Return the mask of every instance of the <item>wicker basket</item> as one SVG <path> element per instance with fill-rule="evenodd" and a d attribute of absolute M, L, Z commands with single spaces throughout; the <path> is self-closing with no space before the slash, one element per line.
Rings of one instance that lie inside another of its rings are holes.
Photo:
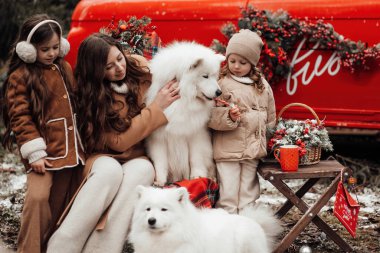
<path fill-rule="evenodd" d="M 306 161 L 300 161 L 299 165 L 309 165 L 316 164 L 320 161 L 321 153 L 321 148 L 322 147 L 318 146 L 317 147 L 313 147 L 309 149 L 307 149 L 306 157 L 307 157 Z M 303 107 L 309 110 L 313 115 L 317 121 L 318 125 L 322 124 L 321 123 L 319 118 L 313 109 L 305 104 L 301 103 L 291 103 L 282 108 L 278 114 L 276 120 L 276 124 L 277 124 L 279 119 L 284 112 L 289 108 L 291 107 L 298 106 Z"/>

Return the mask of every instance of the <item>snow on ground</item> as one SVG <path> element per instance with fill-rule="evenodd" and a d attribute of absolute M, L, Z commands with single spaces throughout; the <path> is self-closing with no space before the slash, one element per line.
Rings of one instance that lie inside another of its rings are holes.
<path fill-rule="evenodd" d="M 9 197 L 13 193 L 25 187 L 26 181 L 26 176 L 23 172 L 23 166 L 20 162 L 17 154 L 5 153 L 0 164 L 0 180 L 1 184 L 0 189 L 0 205 L 2 205 L 9 208 L 11 204 Z"/>
<path fill-rule="evenodd" d="M 357 198 L 361 206 L 360 212 L 371 213 L 380 213 L 380 189 L 363 188 L 360 192 L 357 193 Z M 8 206 L 11 205 L 9 199 L 3 197 L 9 196 L 10 193 L 23 188 L 26 182 L 26 174 L 10 174 L 8 178 L 9 182 L 6 184 L 2 184 L 0 188 L 0 205 Z M 260 185 L 262 193 L 258 202 L 264 203 L 270 205 L 279 206 L 285 202 L 286 198 L 269 182 L 260 178 Z M 312 203 L 319 197 L 319 193 L 323 192 L 323 188 L 327 185 L 317 183 L 314 187 L 318 193 L 307 192 L 303 198 L 308 204 Z M 305 180 L 292 180 L 286 182 L 290 188 L 299 188 L 304 184 Z M 331 208 L 334 204 L 335 196 L 333 196 L 325 207 L 321 211 Z M 14 168 L 19 169 L 15 164 L 7 163 L 3 163 L 1 168 Z"/>
<path fill-rule="evenodd" d="M 9 192 L 21 189 L 25 186 L 26 182 L 26 176 L 25 174 L 19 175 L 11 174 L 9 177 L 9 184 L 10 188 L 5 188 L 1 187 L 0 190 L 0 196 L 4 195 L 8 192 Z"/>

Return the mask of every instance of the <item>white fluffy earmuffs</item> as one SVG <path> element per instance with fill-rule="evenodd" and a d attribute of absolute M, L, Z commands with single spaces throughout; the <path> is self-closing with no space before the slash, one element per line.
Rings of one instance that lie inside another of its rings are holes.
<path fill-rule="evenodd" d="M 37 55 L 37 50 L 34 46 L 30 41 L 35 31 L 41 26 L 47 23 L 53 23 L 57 24 L 59 28 L 61 33 L 60 44 L 60 50 L 59 55 L 60 57 L 64 57 L 68 53 L 70 49 L 70 45 L 68 41 L 64 38 L 62 36 L 62 29 L 58 22 L 57 22 L 53 20 L 45 20 L 40 22 L 35 26 L 33 28 L 30 32 L 28 36 L 26 41 L 22 41 L 16 44 L 16 52 L 17 54 L 20 58 L 22 60 L 26 63 L 33 63 L 36 61 Z"/>

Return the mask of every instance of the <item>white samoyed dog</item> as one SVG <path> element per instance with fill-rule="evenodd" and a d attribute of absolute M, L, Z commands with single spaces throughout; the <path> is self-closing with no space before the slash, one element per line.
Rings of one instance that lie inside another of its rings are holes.
<path fill-rule="evenodd" d="M 152 252 L 159 253 L 271 253 L 277 235 L 282 232 L 282 227 L 278 219 L 270 212 L 265 208 L 259 207 L 252 213 L 251 218 L 238 215 L 232 215 L 221 209 L 199 209 L 194 206 L 189 199 L 188 193 L 185 188 L 176 188 L 162 189 L 150 187 L 138 186 L 137 189 L 139 199 L 135 208 L 132 223 L 131 232 L 129 236 L 129 241 L 133 244 L 136 253 L 148 253 Z"/>
<path fill-rule="evenodd" d="M 179 82 L 180 89 L 179 93 L 181 97 L 170 105 L 164 112 L 168 120 L 168 124 L 158 129 L 149 136 L 147 140 L 148 153 L 153 161 L 156 172 L 156 184 L 162 186 L 169 181 L 171 182 L 198 177 L 216 177 L 213 163 L 212 146 L 211 139 L 207 127 L 211 109 L 214 104 L 213 98 L 222 94 L 217 82 L 221 63 L 225 57 L 202 45 L 192 42 L 176 42 L 160 50 L 149 64 L 152 75 L 152 83 L 147 93 L 146 102 L 151 103 L 161 88 L 169 81 L 175 79 Z"/>

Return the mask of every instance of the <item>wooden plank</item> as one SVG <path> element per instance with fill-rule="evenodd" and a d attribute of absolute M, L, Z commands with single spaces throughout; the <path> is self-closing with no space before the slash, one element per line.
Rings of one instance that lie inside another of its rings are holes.
<path fill-rule="evenodd" d="M 345 167 L 335 160 L 326 160 L 318 162 L 318 164 L 307 166 L 300 166 L 297 172 L 283 172 L 280 167 L 278 163 L 265 162 L 261 164 L 258 169 L 259 174 L 265 179 L 269 180 L 271 176 L 282 179 L 298 179 L 321 178 L 325 178 L 334 177 L 341 172 L 341 171 Z"/>

